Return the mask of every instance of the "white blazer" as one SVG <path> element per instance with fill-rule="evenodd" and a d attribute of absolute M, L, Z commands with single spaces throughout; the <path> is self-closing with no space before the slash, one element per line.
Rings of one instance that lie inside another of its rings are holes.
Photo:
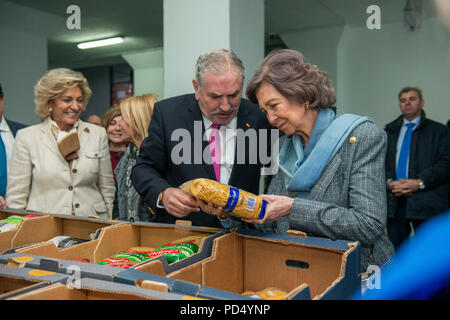
<path fill-rule="evenodd" d="M 71 169 L 59 151 L 56 140 L 52 134 L 48 118 L 41 123 L 19 130 L 16 136 L 8 178 L 6 201 L 9 207 L 13 208 L 60 214 L 72 214 L 72 209 L 78 216 L 96 216 L 107 219 L 111 219 L 115 189 L 106 130 L 102 127 L 79 120 L 78 134 L 80 145 L 79 158 L 73 160 Z"/>

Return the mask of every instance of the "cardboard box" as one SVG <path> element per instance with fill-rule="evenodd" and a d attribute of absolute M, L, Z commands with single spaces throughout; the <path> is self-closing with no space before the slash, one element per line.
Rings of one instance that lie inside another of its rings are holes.
<path fill-rule="evenodd" d="M 174 262 L 169 265 L 163 255 L 152 259 L 157 260 L 162 272 L 167 273 L 174 271 L 206 258 L 211 255 L 214 239 L 226 233 L 224 229 L 220 229 L 201 227 L 194 227 L 187 225 L 152 223 L 124 223 L 105 228 L 100 234 L 98 238 L 98 244 L 95 248 L 92 261 L 96 263 L 117 253 L 133 247 L 142 247 L 157 248 L 182 238 L 200 235 L 206 236 L 201 242 L 197 253 L 178 261 Z"/>
<path fill-rule="evenodd" d="M 334 241 L 322 238 L 292 236 L 281 234 L 266 234 L 248 230 L 242 230 L 236 233 L 227 234 L 215 239 L 211 257 L 197 262 L 168 274 L 163 274 L 157 265 L 158 261 L 151 261 L 141 265 L 132 270 L 124 270 L 116 276 L 114 280 L 131 284 L 144 279 L 163 281 L 165 276 L 173 282 L 167 282 L 170 288 L 174 288 L 181 281 L 185 289 L 192 292 L 196 290 L 195 296 L 211 299 L 234 299 L 238 296 L 244 297 L 243 292 L 259 292 L 268 288 L 278 288 L 287 294 L 284 299 L 346 299 L 360 287 L 360 246 L 358 242 L 344 241 Z"/>
<path fill-rule="evenodd" d="M 202 260 L 211 255 L 214 239 L 224 234 L 224 230 L 218 229 L 169 224 L 149 223 L 119 223 L 98 229 L 96 239 L 67 248 L 58 248 L 50 241 L 40 243 L 13 250 L 0 256 L 0 262 L 9 259 L 19 259 L 26 260 L 25 266 L 29 267 L 66 274 L 75 266 L 80 269 L 80 276 L 111 281 L 117 274 L 125 269 L 96 263 L 114 254 L 132 247 L 150 247 L 155 248 L 180 238 L 197 235 L 209 235 L 202 240 L 198 253 L 169 265 L 163 255 L 154 258 L 158 263 L 162 273 L 168 273 L 185 267 L 192 263 Z M 88 259 L 90 263 L 79 262 L 73 259 Z"/>
<path fill-rule="evenodd" d="M 38 216 L 42 216 L 45 214 L 31 211 L 20 210 L 8 208 L 0 210 L 0 220 L 6 219 L 7 218 L 11 216 L 16 216 L 25 217 L 25 216 L 30 214 Z M 13 230 L 0 232 L 0 253 L 1 253 L 11 248 L 11 241 L 17 231 L 17 229 Z M 18 228 L 21 225 L 19 224 Z"/>
<path fill-rule="evenodd" d="M 87 278 L 81 278 L 79 285 L 70 287 L 62 283 L 59 283 L 47 286 L 8 296 L 8 300 L 189 300 L 191 297 L 184 295 L 169 293 L 162 287 L 156 287 L 152 286 L 152 290 L 144 288 L 95 279 Z"/>
<path fill-rule="evenodd" d="M 15 233 L 4 232 L 9 234 L 0 239 L 0 248 L 2 253 L 11 253 L 24 247 L 48 241 L 54 237 L 63 235 L 70 236 L 90 241 L 91 237 L 95 238 L 100 229 L 113 224 L 120 223 L 116 221 L 66 215 L 51 215 L 47 214 L 22 221 Z"/>
<path fill-rule="evenodd" d="M 46 286 L 53 283 L 65 282 L 68 277 L 67 275 L 24 267 L 20 259 L 16 261 L 6 259 L 2 261 L 5 263 L 0 264 L 0 300 L 7 299 L 8 297 Z"/>
<path fill-rule="evenodd" d="M 102 280 L 111 281 L 115 275 L 124 269 L 100 265 L 69 260 L 59 259 L 53 259 L 39 256 L 15 252 L 17 253 L 13 253 L 0 255 L 0 264 L 14 263 L 19 264 L 23 267 L 62 274 L 67 276 L 72 275 L 76 271 L 80 277 L 93 278 Z"/>

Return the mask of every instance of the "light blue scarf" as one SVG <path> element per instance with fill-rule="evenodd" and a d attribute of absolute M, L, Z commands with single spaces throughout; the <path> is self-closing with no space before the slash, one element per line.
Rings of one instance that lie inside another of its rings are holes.
<path fill-rule="evenodd" d="M 345 114 L 335 119 L 334 111 L 329 108 L 324 109 L 320 109 L 319 114 L 305 149 L 303 149 L 301 136 L 297 135 L 287 136 L 280 151 L 279 158 L 279 167 L 284 174 L 286 187 L 289 191 L 293 192 L 299 197 L 308 198 L 311 190 L 322 173 L 328 162 L 336 153 L 353 129 L 362 123 L 368 121 L 373 122 L 372 118 L 349 114 Z"/>

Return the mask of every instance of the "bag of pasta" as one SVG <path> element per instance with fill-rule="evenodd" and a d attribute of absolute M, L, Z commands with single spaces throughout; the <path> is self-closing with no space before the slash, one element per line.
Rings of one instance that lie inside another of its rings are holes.
<path fill-rule="evenodd" d="M 181 186 L 181 189 L 186 193 L 190 194 L 195 197 L 214 204 L 214 205 L 223 207 L 224 212 L 228 213 L 237 217 L 253 219 L 264 219 L 267 202 L 258 196 L 246 191 L 226 185 L 220 183 L 216 181 L 204 178 L 199 178 L 188 181 Z"/>

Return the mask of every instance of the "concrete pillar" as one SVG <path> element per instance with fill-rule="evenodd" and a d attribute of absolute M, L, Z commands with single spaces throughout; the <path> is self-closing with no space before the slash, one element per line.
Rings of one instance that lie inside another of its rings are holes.
<path fill-rule="evenodd" d="M 134 95 L 141 95 L 146 93 L 150 93 L 156 95 L 159 101 L 164 98 L 163 60 L 163 48 L 158 48 L 139 52 L 121 55 L 133 69 L 134 85 Z"/>
<path fill-rule="evenodd" d="M 195 64 L 198 56 L 210 50 L 221 48 L 232 50 L 243 60 L 246 70 L 245 74 L 246 82 L 253 75 L 264 56 L 264 0 L 192 0 L 188 1 L 182 0 L 164 0 L 164 94 L 165 98 L 193 92 L 192 82 Z"/>

